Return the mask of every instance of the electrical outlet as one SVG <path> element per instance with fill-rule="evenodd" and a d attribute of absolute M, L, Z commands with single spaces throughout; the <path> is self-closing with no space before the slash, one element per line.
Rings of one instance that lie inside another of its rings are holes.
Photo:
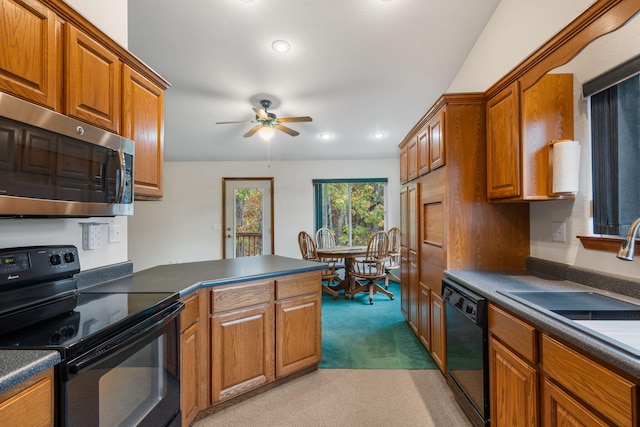
<path fill-rule="evenodd" d="M 101 233 L 100 224 L 96 223 L 82 223 L 82 245 L 84 250 L 91 250 L 100 248 L 101 244 Z"/>
<path fill-rule="evenodd" d="M 118 224 L 112 224 L 110 225 L 109 226 L 109 243 L 117 243 L 121 241 L 121 226 Z"/>
<path fill-rule="evenodd" d="M 552 222 L 552 241 L 557 242 L 566 242 L 566 223 L 564 222 Z"/>

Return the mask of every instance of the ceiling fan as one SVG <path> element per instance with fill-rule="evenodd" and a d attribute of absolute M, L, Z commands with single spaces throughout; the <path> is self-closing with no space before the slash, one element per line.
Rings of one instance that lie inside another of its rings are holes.
<path fill-rule="evenodd" d="M 300 133 L 296 131 L 282 124 L 282 123 L 299 122 L 308 122 L 312 121 L 312 118 L 308 116 L 298 117 L 287 117 L 279 118 L 273 113 L 267 112 L 272 103 L 270 100 L 261 100 L 260 103 L 264 110 L 253 107 L 252 109 L 257 114 L 254 120 L 224 122 L 216 122 L 216 124 L 228 124 L 251 123 L 259 123 L 243 135 L 243 137 L 250 137 L 262 129 L 271 129 L 271 136 L 274 133 L 272 129 L 276 129 L 295 137 Z"/>

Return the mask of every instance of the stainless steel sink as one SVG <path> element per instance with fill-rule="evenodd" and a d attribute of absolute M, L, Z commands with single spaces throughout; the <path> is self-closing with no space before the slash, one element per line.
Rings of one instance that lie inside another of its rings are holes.
<path fill-rule="evenodd" d="M 640 320 L 640 306 L 632 303 L 604 295 L 586 291 L 509 291 L 504 294 L 529 306 L 534 305 L 543 308 L 572 320 Z"/>

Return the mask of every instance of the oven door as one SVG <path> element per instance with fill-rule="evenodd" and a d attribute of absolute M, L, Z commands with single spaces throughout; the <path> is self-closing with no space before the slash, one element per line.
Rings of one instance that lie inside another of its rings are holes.
<path fill-rule="evenodd" d="M 72 427 L 98 426 L 102 427 L 119 426 L 180 426 L 180 398 L 178 344 L 178 314 L 184 304 L 176 303 L 159 314 L 124 331 L 101 345 L 74 359 L 64 363 L 60 397 L 60 425 Z"/>

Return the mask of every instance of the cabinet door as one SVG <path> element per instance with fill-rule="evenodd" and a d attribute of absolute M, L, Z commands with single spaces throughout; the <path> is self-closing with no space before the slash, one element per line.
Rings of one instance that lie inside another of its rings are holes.
<path fill-rule="evenodd" d="M 128 66 L 124 66 L 123 73 L 123 136 L 135 141 L 135 159 L 134 180 L 135 184 L 134 193 L 136 199 L 161 198 L 163 189 L 163 144 L 164 108 L 164 91 Z"/>
<path fill-rule="evenodd" d="M 57 58 L 56 17 L 54 12 L 35 0 L 0 0 L 0 91 L 10 93 L 36 103 L 52 108 L 56 108 L 56 97 L 58 70 L 58 65 L 62 58 Z"/>
<path fill-rule="evenodd" d="M 211 379 L 213 403 L 231 398 L 270 382 L 274 379 L 274 322 L 272 304 L 213 315 L 211 322 L 211 343 L 212 365 Z"/>
<path fill-rule="evenodd" d="M 66 27 L 66 72 L 65 76 L 66 114 L 76 118 L 117 133 L 120 131 L 121 71 L 121 64 L 119 58 L 112 52 L 67 22 Z"/>
<path fill-rule="evenodd" d="M 445 135 L 444 131 L 445 117 L 445 112 L 443 109 L 435 118 L 430 121 L 428 126 L 429 132 L 429 167 L 431 171 L 445 165 Z"/>
<path fill-rule="evenodd" d="M 419 222 L 418 215 L 420 191 L 418 183 L 408 186 L 408 206 L 407 210 L 408 214 L 408 241 L 409 245 L 408 256 L 408 317 L 410 327 L 417 333 L 418 327 L 418 297 L 419 289 L 418 285 L 419 279 L 419 257 L 418 248 Z"/>
<path fill-rule="evenodd" d="M 430 334 L 431 316 L 431 292 L 427 286 L 421 283 L 419 284 L 419 296 L 418 300 L 419 304 L 419 315 L 418 336 L 424 347 L 429 351 L 431 351 L 431 338 Z"/>
<path fill-rule="evenodd" d="M 418 151 L 417 138 L 413 137 L 407 145 L 408 155 L 408 159 L 407 163 L 408 167 L 407 172 L 408 176 L 408 180 L 410 181 L 418 177 Z"/>
<path fill-rule="evenodd" d="M 426 126 L 418 132 L 418 160 L 419 158 L 418 167 L 418 171 L 419 175 L 423 175 L 429 172 L 431 163 L 429 159 L 430 158 L 429 137 L 429 130 L 428 126 Z"/>
<path fill-rule="evenodd" d="M 404 183 L 408 182 L 408 149 L 406 145 L 402 148 L 400 156 L 400 183 Z"/>
<path fill-rule="evenodd" d="M 518 82 L 514 82 L 487 102 L 487 163 L 488 197 L 491 199 L 521 196 L 521 186 L 520 182 L 521 170 L 520 126 L 519 89 Z"/>
<path fill-rule="evenodd" d="M 495 339 L 491 337 L 489 349 L 490 393 L 491 421 L 493 427 L 513 426 L 514 420 L 518 420 L 520 426 L 529 426 L 534 427 L 538 425 L 537 415 L 538 401 L 537 397 L 538 383 L 536 370 Z"/>
<path fill-rule="evenodd" d="M 445 311 L 443 301 L 440 296 L 434 292 L 431 292 L 431 356 L 440 368 L 443 373 L 446 369 L 446 349 L 445 320 Z"/>
<path fill-rule="evenodd" d="M 200 365 L 199 346 L 200 337 L 197 323 L 191 326 L 181 333 L 180 340 L 180 404 L 182 415 L 182 425 L 187 426 L 194 420 L 199 410 L 199 395 L 198 395 L 200 376 L 199 378 L 198 366 Z"/>
<path fill-rule="evenodd" d="M 53 369 L 52 368 L 39 375 L 0 394 L 0 418 L 2 425 L 11 426 L 35 426 L 52 427 L 54 423 L 54 386 Z"/>
<path fill-rule="evenodd" d="M 544 425 L 550 427 L 568 427 L 573 426 L 577 427 L 588 426 L 609 426 L 609 423 L 601 419 L 595 414 L 577 401 L 559 387 L 546 378 L 543 384 L 543 397 L 544 401 L 543 410 Z"/>
<path fill-rule="evenodd" d="M 408 237 L 408 187 L 404 186 L 400 192 L 400 216 L 401 238 L 401 270 L 400 274 L 401 310 L 406 319 L 408 320 L 408 294 L 409 272 L 409 260 Z"/>
<path fill-rule="evenodd" d="M 278 378 L 299 370 L 319 363 L 321 359 L 321 297 L 320 292 L 307 296 L 276 302 L 276 377 Z"/>

